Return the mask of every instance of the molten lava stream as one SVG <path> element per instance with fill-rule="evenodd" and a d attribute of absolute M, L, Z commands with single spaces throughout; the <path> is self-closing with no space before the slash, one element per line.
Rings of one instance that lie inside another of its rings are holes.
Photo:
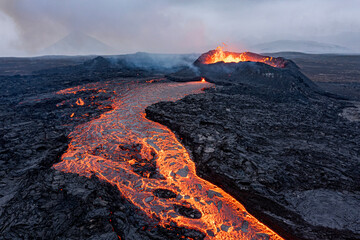
<path fill-rule="evenodd" d="M 188 94 L 199 93 L 205 87 L 212 87 L 210 83 L 200 81 L 188 83 L 151 83 L 133 84 L 125 95 L 116 96 L 112 111 L 105 113 L 99 118 L 79 126 L 70 134 L 71 142 L 67 151 L 62 155 L 62 161 L 54 166 L 57 170 L 74 173 L 88 177 L 94 174 L 100 178 L 117 186 L 120 192 L 139 208 L 152 218 L 160 219 L 160 224 L 164 226 L 174 221 L 178 226 L 195 229 L 206 233 L 208 239 L 266 239 L 268 235 L 270 239 L 283 239 L 249 214 L 241 204 L 218 187 L 196 176 L 195 164 L 191 160 L 187 151 L 168 128 L 160 124 L 146 119 L 144 110 L 148 106 L 160 101 L 174 101 L 180 99 Z M 155 194 L 155 189 L 166 189 L 172 191 L 174 196 L 165 199 Z M 145 172 L 152 167 L 153 171 Z M 186 210 L 191 214 L 185 214 Z"/>
<path fill-rule="evenodd" d="M 264 56 L 257 54 L 249 52 L 238 53 L 234 52 L 223 51 L 223 48 L 220 46 L 213 50 L 212 50 L 200 56 L 200 62 L 203 64 L 213 64 L 218 62 L 231 63 L 236 63 L 249 61 L 254 62 L 259 62 L 267 64 L 274 67 L 283 68 L 285 65 L 285 60 L 282 58 L 275 58 L 267 56 Z"/>

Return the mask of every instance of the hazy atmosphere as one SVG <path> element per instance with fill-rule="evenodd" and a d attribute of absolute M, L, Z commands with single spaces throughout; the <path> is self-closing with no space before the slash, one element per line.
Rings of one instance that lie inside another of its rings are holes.
<path fill-rule="evenodd" d="M 358 12 L 360 8 L 360 1 L 356 0 L 337 1 L 333 0 L 302 0 L 298 1 L 290 0 L 259 1 L 242 0 L 216 1 L 202 0 L 196 1 L 134 0 L 105 0 L 101 1 L 79 0 L 74 1 L 24 0 L 0 0 L 0 56 L 26 56 L 52 54 L 116 54 L 131 53 L 140 51 L 162 53 L 199 53 L 212 49 L 224 42 L 233 50 L 277 51 L 288 50 L 311 52 L 342 52 L 351 53 L 360 52 L 360 16 Z"/>
<path fill-rule="evenodd" d="M 360 0 L 64 0 L 0 0 L 0 240 L 35 239 L 144 240 L 360 240 Z"/>

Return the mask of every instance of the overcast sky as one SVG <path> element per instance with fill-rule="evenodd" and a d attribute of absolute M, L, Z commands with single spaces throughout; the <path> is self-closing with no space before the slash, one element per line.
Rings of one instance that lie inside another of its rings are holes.
<path fill-rule="evenodd" d="M 118 53 L 128 53 L 140 51 L 171 53 L 180 53 L 203 52 L 214 48 L 223 42 L 228 44 L 233 50 L 245 50 L 248 45 L 283 39 L 298 40 L 312 40 L 345 45 L 350 48 L 360 50 L 359 44 L 360 28 L 360 0 L 225 0 L 221 1 L 201 0 L 80 0 L 0 0 L 0 56 L 21 55 L 34 55 L 72 32 L 80 31 L 96 38 L 116 49 Z"/>

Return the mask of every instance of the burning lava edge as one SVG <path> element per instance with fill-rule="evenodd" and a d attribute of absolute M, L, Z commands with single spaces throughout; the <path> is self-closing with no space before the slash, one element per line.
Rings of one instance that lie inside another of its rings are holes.
<path fill-rule="evenodd" d="M 98 120 L 92 121 L 88 125 L 84 125 L 78 128 L 71 135 L 73 136 L 72 141 L 69 145 L 70 147 L 66 153 L 62 157 L 63 161 L 55 165 L 55 169 L 60 170 L 66 172 L 71 172 L 76 173 L 83 176 L 90 176 L 94 171 L 99 173 L 98 177 L 103 180 L 110 182 L 118 187 L 121 193 L 127 195 L 126 191 L 130 191 L 129 197 L 134 204 L 138 206 L 142 206 L 141 209 L 147 213 L 150 213 L 154 210 L 143 208 L 149 204 L 142 205 L 145 203 L 148 203 L 149 195 L 152 191 L 148 193 L 147 191 L 141 194 L 140 193 L 136 194 L 135 193 L 131 194 L 135 189 L 130 188 L 133 184 L 137 184 L 138 179 L 134 174 L 129 172 L 127 174 L 126 172 L 129 167 L 126 161 L 123 164 L 115 161 L 115 162 L 111 161 L 113 155 L 117 153 L 113 153 L 109 152 L 110 156 L 105 157 L 95 157 L 98 155 L 93 155 L 93 151 L 94 144 L 101 144 L 101 150 L 104 143 L 104 149 L 113 146 L 117 146 L 115 142 L 112 142 L 112 134 L 117 139 L 124 134 L 130 134 L 130 136 L 135 137 L 134 140 L 138 138 L 136 135 L 132 136 L 132 133 L 127 133 L 127 129 L 123 134 L 121 129 L 125 130 L 127 125 L 122 125 L 122 120 L 124 116 L 126 120 L 132 122 L 132 115 L 122 115 L 121 109 L 129 109 L 128 107 L 132 108 L 135 106 L 133 114 L 134 114 L 135 130 L 143 125 L 136 125 L 143 121 L 145 129 L 149 128 L 148 124 L 142 120 L 145 114 L 139 113 L 144 110 L 146 114 L 146 108 L 152 104 L 147 104 L 148 101 L 155 103 L 158 103 L 158 96 L 155 92 L 149 95 L 150 98 L 145 97 L 143 102 L 132 101 L 134 97 L 145 92 L 140 91 L 139 94 L 137 90 L 135 91 L 129 91 L 135 93 L 136 92 L 138 94 L 133 96 L 132 94 L 129 95 L 129 99 L 124 101 L 129 103 L 130 105 L 127 107 L 120 102 L 115 104 L 120 107 L 120 111 L 116 111 L 117 107 L 114 106 L 114 110 L 112 110 L 113 116 L 111 114 L 107 114 L 105 119 L 103 114 Z M 185 158 L 178 163 L 174 163 L 174 170 L 179 169 L 179 163 L 181 166 L 183 160 L 187 163 L 192 162 L 189 166 L 188 170 L 192 180 L 186 180 L 188 173 L 184 176 L 179 173 L 179 177 L 183 177 L 184 181 L 186 182 L 184 188 L 181 189 L 182 194 L 187 194 L 192 195 L 192 187 L 196 187 L 197 183 L 205 184 L 200 188 L 200 191 L 194 196 L 204 197 L 202 201 L 210 200 L 215 196 L 210 196 L 209 193 L 214 191 L 210 189 L 218 189 L 219 193 L 214 192 L 217 194 L 214 200 L 214 202 L 216 198 L 223 198 L 224 204 L 223 207 L 222 201 L 218 200 L 217 204 L 214 206 L 211 205 L 212 200 L 206 205 L 199 201 L 196 201 L 196 197 L 193 196 L 195 201 L 189 199 L 190 202 L 196 206 L 201 208 L 204 214 L 211 214 L 207 216 L 212 216 L 213 213 L 219 214 L 219 218 L 215 218 L 208 219 L 208 217 L 202 218 L 202 220 L 198 222 L 190 221 L 188 222 L 194 224 L 194 229 L 201 229 L 205 230 L 215 228 L 214 230 L 216 231 L 216 226 L 218 227 L 217 234 L 222 238 L 228 235 L 228 228 L 232 227 L 231 233 L 234 231 L 234 236 L 230 233 L 232 237 L 238 236 L 249 237 L 250 240 L 251 237 L 259 237 L 262 235 L 269 237 L 272 239 L 283 239 L 273 231 L 251 215 L 247 213 L 242 204 L 238 202 L 233 198 L 221 189 L 217 188 L 217 186 L 210 183 L 200 178 L 196 174 L 196 169 L 193 161 L 190 159 L 187 151 L 182 150 L 175 152 L 177 154 L 184 155 Z M 179 149 L 183 149 L 183 147 L 175 136 L 173 132 L 169 130 L 166 126 L 162 125 L 159 128 L 168 132 L 170 139 L 174 138 L 176 144 L 172 147 L 168 148 L 167 142 L 161 137 L 154 142 L 155 144 L 157 140 L 162 153 L 164 147 L 165 154 L 173 153 L 173 147 L 179 145 Z M 167 90 L 164 96 L 167 101 L 174 98 L 180 99 L 184 98 L 180 91 L 179 93 L 176 92 L 177 95 L 182 95 L 182 97 L 175 97 Z M 184 225 L 182 218 L 174 218 L 174 221 L 178 223 L 182 227 L 186 226 L 192 228 L 192 224 L 188 225 L 186 220 Z M 93 135 L 96 135 L 98 130 L 102 136 L 98 139 L 96 138 L 92 140 L 87 144 L 90 136 L 91 139 Z M 144 182 L 144 184 L 151 184 L 149 185 L 143 185 L 148 187 L 155 184 L 156 187 L 158 185 L 153 181 L 149 179 Z M 165 180 L 170 182 L 166 183 L 176 186 L 178 186 L 173 184 L 178 181 L 176 179 L 170 180 L 170 178 L 166 178 Z M 163 162 L 157 162 L 160 166 L 164 164 L 172 166 L 171 161 L 167 161 Z M 110 129 L 118 129 L 115 131 L 120 131 L 119 135 L 112 131 L 110 136 L 107 135 Z M 187 83 L 196 88 L 197 84 L 205 84 L 201 81 L 196 83 Z M 245 223 L 246 221 L 246 228 L 245 230 L 238 228 L 240 227 L 235 228 L 235 226 L 240 226 Z M 101 127 L 97 127 L 90 132 L 84 130 L 93 128 L 91 124 L 94 126 L 103 126 Z M 115 118 L 117 122 L 120 120 L 119 125 L 113 125 L 107 123 L 114 123 Z M 168 168 L 159 171 L 165 171 L 161 173 L 167 176 Z M 121 186 L 125 182 L 130 181 L 130 186 L 127 184 L 126 183 L 123 190 Z M 160 161 L 166 160 L 162 157 L 168 156 L 163 154 L 157 159 L 163 159 Z M 151 139 L 152 138 L 158 139 L 158 135 L 151 135 Z M 227 227 L 224 225 L 227 222 L 233 224 Z M 186 85 L 182 84 L 175 84 L 174 86 L 179 85 L 180 88 Z M 146 88 L 146 94 L 141 96 L 146 96 L 149 92 L 148 88 Z M 184 184 L 182 178 L 180 178 L 181 181 L 177 184 Z M 152 100 L 154 93 L 156 97 L 156 101 Z M 107 139 L 105 142 L 101 142 L 101 138 Z M 160 124 L 153 121 L 148 121 L 154 123 L 155 125 Z M 150 89 L 157 89 L 157 85 Z M 117 167 L 120 172 L 114 171 Z M 221 204 L 222 207 L 219 208 L 218 204 Z M 251 229 L 247 230 L 248 226 L 247 223 Z M 162 220 L 161 222 L 162 226 L 164 223 Z M 149 201 L 153 200 L 152 196 Z M 173 97 L 169 97 L 165 97 L 169 95 Z M 146 107 L 142 107 L 145 103 Z M 110 172 L 107 171 L 107 166 Z M 204 206 L 200 207 L 201 203 Z M 221 230 L 219 230 L 220 226 L 221 223 Z M 130 178 L 125 177 L 129 175 Z M 208 196 L 206 198 L 206 191 Z M 131 125 L 128 126 L 132 129 Z M 169 177 L 174 175 L 170 174 Z M 169 87 L 173 87 L 170 84 Z M 145 138 L 148 135 L 144 135 Z M 106 137 L 110 137 L 108 140 Z M 109 143 L 114 145 L 108 145 Z M 123 177 L 122 174 L 126 174 Z M 212 236 L 209 233 L 208 236 Z M 227 220 L 228 218 L 232 221 Z M 100 122 L 103 120 L 105 122 Z M 89 133 L 91 135 L 86 135 Z M 115 164 L 113 166 L 110 164 Z M 145 199 L 145 202 L 142 201 Z M 140 122 L 136 122 L 140 120 Z M 91 168 L 87 167 L 91 166 Z M 150 187 L 150 191 L 152 188 Z M 144 196 L 140 198 L 140 196 Z M 136 112 L 141 111 L 138 113 Z M 170 151 L 167 153 L 165 152 Z M 168 203 L 172 204 L 171 202 Z"/>
<path fill-rule="evenodd" d="M 273 207 L 275 206 L 279 208 L 279 211 L 285 211 L 287 210 L 268 199 L 263 198 L 259 196 L 251 195 L 246 192 L 238 192 L 227 183 L 227 179 L 223 178 L 215 173 L 208 169 L 209 171 L 200 170 L 198 165 L 201 161 L 196 160 L 196 155 L 189 146 L 190 141 L 187 138 L 186 134 L 183 134 L 178 126 L 166 121 L 166 119 L 159 117 L 158 113 L 152 109 L 159 103 L 156 103 L 149 106 L 145 109 L 146 115 L 144 117 L 152 121 L 160 124 L 170 129 L 174 134 L 177 139 L 185 148 L 189 155 L 191 160 L 195 163 L 196 169 L 196 175 L 201 178 L 213 184 L 218 187 L 231 196 L 244 206 L 247 211 L 260 222 L 269 228 L 284 239 L 302 240 L 284 229 L 284 226 L 277 224 L 265 214 L 263 214 L 250 204 L 248 204 L 244 201 L 246 197 L 257 198 L 261 201 L 269 202 L 269 206 Z M 204 92 L 201 94 L 206 94 L 210 88 L 203 88 Z M 201 78 L 202 82 L 205 78 Z M 183 98 L 178 101 L 184 100 Z"/>

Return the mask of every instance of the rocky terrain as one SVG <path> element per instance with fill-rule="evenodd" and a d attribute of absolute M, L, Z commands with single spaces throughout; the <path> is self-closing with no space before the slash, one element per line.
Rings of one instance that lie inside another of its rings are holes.
<path fill-rule="evenodd" d="M 53 164 L 59 162 L 69 143 L 68 134 L 78 125 L 100 116 L 103 112 L 111 110 L 110 103 L 112 96 L 112 84 L 125 85 L 135 80 L 130 76 L 137 76 L 136 81 L 146 81 L 153 73 L 126 68 L 111 68 L 109 62 L 102 58 L 97 58 L 75 66 L 69 66 L 35 72 L 29 75 L 15 76 L 0 76 L 1 93 L 0 101 L 0 239 L 120 239 L 193 239 L 202 239 L 205 235 L 195 231 L 174 226 L 161 227 L 156 225 L 156 221 L 151 220 L 124 198 L 114 186 L 100 181 L 97 177 L 87 178 L 72 174 L 63 173 L 52 168 Z M 80 85 L 80 91 L 68 95 L 56 94 L 58 90 Z M 78 103 L 81 98 L 84 104 Z"/>
<path fill-rule="evenodd" d="M 216 184 L 243 203 L 252 214 L 286 238 L 291 239 L 360 239 L 360 190 L 359 185 L 360 177 L 360 124 L 359 119 L 347 120 L 342 113 L 344 108 L 355 107 L 353 103 L 343 100 L 347 98 L 326 93 L 299 71 L 295 64 L 283 69 L 277 69 L 261 63 L 240 63 L 217 63 L 209 65 L 201 65 L 194 69 L 185 69 L 170 76 L 173 80 L 194 79 L 201 76 L 217 84 L 216 88 L 208 90 L 206 94 L 189 96 L 177 102 L 161 102 L 147 108 L 147 117 L 167 126 L 176 133 L 190 152 L 196 164 L 198 175 Z"/>
<path fill-rule="evenodd" d="M 59 60 L 37 59 L 36 63 L 28 65 L 24 59 L 20 66 L 11 66 L 6 59 L 3 64 L 5 71 L 0 77 L 0 191 L 0 239 L 204 239 L 204 233 L 172 225 L 158 226 L 156 219 L 150 219 L 121 195 L 117 188 L 93 176 L 89 178 L 58 171 L 52 167 L 66 150 L 70 141 L 68 135 L 76 126 L 98 117 L 110 109 L 115 84 L 118 90 L 136 81 L 143 82 L 166 75 L 168 80 L 179 81 L 199 80 L 203 77 L 216 84 L 215 88 L 208 89 L 205 94 L 192 95 L 176 102 L 162 102 L 148 107 L 146 111 L 148 118 L 166 125 L 175 132 L 189 151 L 196 164 L 198 175 L 215 184 L 238 199 L 253 215 L 287 239 L 360 239 L 360 194 L 360 145 L 360 127 L 357 98 L 347 101 L 348 96 L 340 96 L 343 91 L 335 86 L 331 94 L 323 90 L 301 73 L 295 63 L 287 60 L 285 68 L 274 68 L 265 64 L 247 62 L 235 64 L 191 65 L 185 68 L 163 68 L 152 65 L 154 60 L 144 53 L 130 63 L 124 58 L 111 59 L 103 57 Z M 172 192 L 154 192 L 154 196 L 164 198 L 174 198 Z M 61 90 L 74 87 L 74 93 L 60 94 Z"/>
<path fill-rule="evenodd" d="M 333 82 L 343 83 L 350 82 L 359 82 L 360 78 L 360 71 L 359 67 L 360 55 L 326 54 L 308 54 L 297 52 L 280 52 L 278 53 L 273 53 L 268 55 L 275 57 L 283 57 L 287 59 L 290 59 L 296 63 L 300 67 L 302 72 L 306 75 L 312 80 L 322 85 L 322 83 Z"/>

